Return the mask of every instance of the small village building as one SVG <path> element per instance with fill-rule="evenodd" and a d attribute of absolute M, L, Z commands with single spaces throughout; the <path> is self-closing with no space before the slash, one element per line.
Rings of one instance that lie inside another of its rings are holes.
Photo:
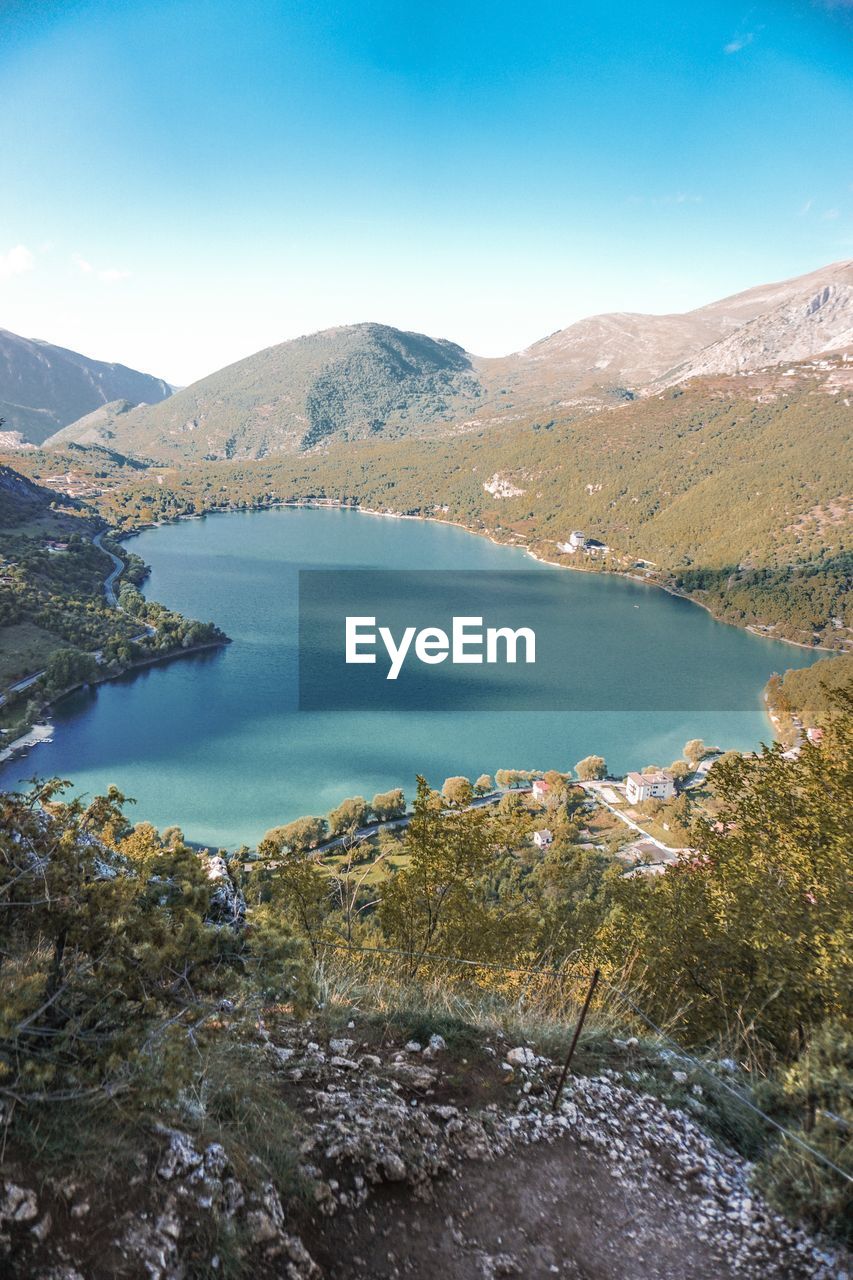
<path fill-rule="evenodd" d="M 675 797 L 676 791 L 673 775 L 668 771 L 664 770 L 658 770 L 652 773 L 646 774 L 631 771 L 626 777 L 626 796 L 629 804 L 639 804 L 652 799 L 665 800 Z"/>
<path fill-rule="evenodd" d="M 586 547 L 587 540 L 585 534 L 581 531 L 575 530 L 570 533 L 568 540 L 557 544 L 557 549 L 562 553 L 573 554 Z"/>
<path fill-rule="evenodd" d="M 547 800 L 550 793 L 550 786 L 544 779 L 536 779 L 532 785 L 532 795 L 534 799 L 543 800 Z"/>
<path fill-rule="evenodd" d="M 823 729 L 819 727 L 809 727 L 806 732 L 806 736 L 809 742 L 813 744 L 817 744 L 821 742 L 824 736 Z"/>
<path fill-rule="evenodd" d="M 548 848 L 553 842 L 553 836 L 550 830 L 546 829 L 534 831 L 532 839 L 535 845 L 541 850 Z"/>

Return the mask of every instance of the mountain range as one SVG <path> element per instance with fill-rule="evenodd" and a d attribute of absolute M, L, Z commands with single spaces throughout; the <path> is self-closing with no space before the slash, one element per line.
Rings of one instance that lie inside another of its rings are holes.
<path fill-rule="evenodd" d="M 61 428 L 103 405 L 121 398 L 135 405 L 160 401 L 171 394 L 172 388 L 167 382 L 119 364 L 102 362 L 41 340 L 24 338 L 5 330 L 0 330 L 0 416 L 3 420 L 3 443 L 8 446 L 23 442 L 40 444 Z"/>
<path fill-rule="evenodd" d="M 735 375 L 853 345 L 853 262 L 845 260 L 784 282 L 759 286 L 684 314 L 613 313 L 586 318 L 504 358 L 479 358 L 451 342 L 373 322 L 339 327 L 278 344 L 218 371 L 170 396 L 168 384 L 117 366 L 108 366 L 5 334 L 0 349 L 0 401 L 12 401 L 15 386 L 28 382 L 29 420 L 18 428 L 32 443 L 105 445 L 128 455 L 162 462 L 260 458 L 277 454 L 314 452 L 343 441 L 451 435 L 541 415 L 566 419 L 654 393 L 697 376 Z M 43 367 L 57 351 L 85 384 L 90 402 L 79 412 L 83 397 L 73 379 L 46 378 Z M 43 404 L 32 371 L 34 359 L 42 366 Z M 17 419 L 0 404 L 11 425 Z M 49 419 L 63 428 L 48 432 Z"/>

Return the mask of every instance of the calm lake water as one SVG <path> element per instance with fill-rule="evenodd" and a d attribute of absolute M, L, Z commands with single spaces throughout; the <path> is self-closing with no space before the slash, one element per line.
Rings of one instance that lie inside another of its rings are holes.
<path fill-rule="evenodd" d="M 438 787 L 448 775 L 476 776 L 503 767 L 567 770 L 588 753 L 602 754 L 613 772 L 673 761 L 693 736 L 726 748 L 749 749 L 772 736 L 762 705 L 762 689 L 771 672 L 808 664 L 819 656 L 717 623 L 703 610 L 649 586 L 613 577 L 568 572 L 539 565 L 519 549 L 501 547 L 449 525 L 371 517 L 346 510 L 287 509 L 214 516 L 146 531 L 128 544 L 153 567 L 145 593 L 195 618 L 215 620 L 234 640 L 228 648 L 178 660 L 67 698 L 54 714 L 55 739 L 0 770 L 0 786 L 11 786 L 31 774 L 69 776 L 80 790 L 93 795 L 112 783 L 137 801 L 131 816 L 161 825 L 179 824 L 190 838 L 228 847 L 254 842 L 270 827 L 306 813 L 323 814 L 348 794 L 366 797 L 400 784 L 411 796 L 418 771 Z M 660 682 L 694 680 L 703 688 L 697 707 L 664 711 L 298 711 L 297 706 L 297 570 L 334 567 L 396 569 L 531 570 L 542 575 L 543 596 L 587 619 L 567 641 L 567 671 L 584 662 L 592 647 L 607 644 L 610 671 L 630 671 L 641 620 L 645 647 L 655 646 L 656 664 L 644 659 L 638 678 Z"/>

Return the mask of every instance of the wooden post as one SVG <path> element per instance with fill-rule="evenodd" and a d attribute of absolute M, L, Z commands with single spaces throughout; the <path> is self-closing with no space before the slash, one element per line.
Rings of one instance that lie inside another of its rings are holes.
<path fill-rule="evenodd" d="M 569 1069 L 587 1014 L 591 1001 L 599 979 L 600 973 L 599 969 L 595 969 L 590 984 L 570 1046 L 564 1067 L 555 1094 L 552 1106 L 553 1111 L 557 1110 L 567 1077 Z"/>

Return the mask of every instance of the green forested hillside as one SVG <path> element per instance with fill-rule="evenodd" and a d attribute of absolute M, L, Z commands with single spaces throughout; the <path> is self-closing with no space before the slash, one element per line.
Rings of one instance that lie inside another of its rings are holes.
<path fill-rule="evenodd" d="M 818 661 L 808 668 L 785 671 L 784 676 L 774 675 L 768 683 L 766 697 L 776 728 L 788 746 L 798 741 L 803 729 L 821 725 L 833 709 L 841 691 L 853 689 L 853 653 Z"/>
<path fill-rule="evenodd" d="M 570 565 L 644 572 L 698 599 L 731 622 L 767 626 L 784 638 L 842 647 L 850 638 L 848 555 L 852 548 L 849 496 L 853 491 L 853 453 L 845 447 L 853 415 L 842 392 L 833 393 L 817 377 L 757 389 L 750 379 L 705 380 L 575 421 L 536 420 L 474 432 L 452 440 L 358 442 L 317 455 L 169 469 L 143 474 L 101 496 L 103 514 L 123 528 L 192 512 L 311 498 L 456 521 L 501 539 L 524 542 L 535 552 Z M 559 554 L 556 548 L 577 527 L 611 549 L 596 560 Z M 497 498 L 483 487 L 498 476 L 521 493 Z"/>
<path fill-rule="evenodd" d="M 310 449 L 331 438 L 338 441 L 366 438 L 378 433 L 393 436 L 410 429 L 429 430 L 431 424 L 452 422 L 457 415 L 468 416 L 477 406 L 483 390 L 467 354 L 455 344 L 377 324 L 362 324 L 328 330 L 274 346 L 218 371 L 176 394 L 168 403 L 104 414 L 73 425 L 53 438 L 55 442 L 108 443 L 137 456 L 169 461 L 256 457 Z"/>

